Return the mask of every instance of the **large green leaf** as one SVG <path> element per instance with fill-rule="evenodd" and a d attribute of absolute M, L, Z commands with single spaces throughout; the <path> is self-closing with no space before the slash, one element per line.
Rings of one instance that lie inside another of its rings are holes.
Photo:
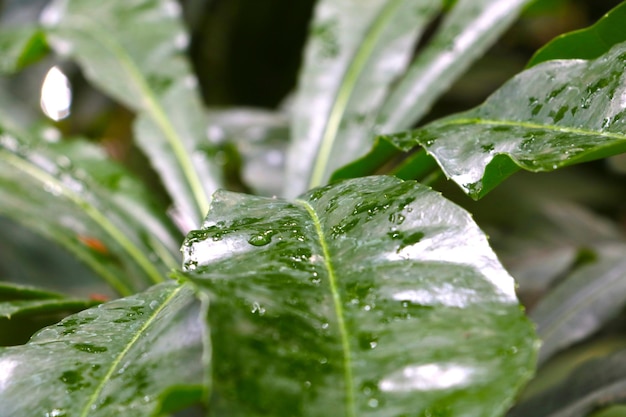
<path fill-rule="evenodd" d="M 529 62 L 528 67 L 536 65 L 547 60 L 562 59 L 592 59 L 597 58 L 608 51 L 616 44 L 626 41 L 626 30 L 624 27 L 624 22 L 626 18 L 626 2 L 623 2 L 608 13 L 594 25 L 584 29 L 561 35 L 556 38 L 539 50 L 535 54 Z"/>
<path fill-rule="evenodd" d="M 446 16 L 437 32 L 417 57 L 404 77 L 395 87 L 382 108 L 377 120 L 377 133 L 392 133 L 412 127 L 429 109 L 439 96 L 478 58 L 485 52 L 514 21 L 522 8 L 530 0 L 458 0 Z"/>
<path fill-rule="evenodd" d="M 536 345 L 534 333 L 516 300 L 513 280 L 502 268 L 469 214 L 424 186 L 390 177 L 365 177 L 314 190 L 292 202 L 225 192 L 216 193 L 203 229 L 189 234 L 184 244 L 186 275 L 210 294 L 209 322 L 212 337 L 214 390 L 211 416 L 406 416 L 411 415 L 500 416 L 512 402 L 516 392 L 532 373 Z"/>
<path fill-rule="evenodd" d="M 107 159 L 100 149 L 81 140 L 51 142 L 20 132 L 2 131 L 0 127 L 0 214 L 8 216 L 43 235 L 55 240 L 76 254 L 118 292 L 126 295 L 163 280 L 166 273 L 177 264 L 177 234 L 168 227 L 169 222 L 154 204 L 150 195 L 126 170 Z"/>
<path fill-rule="evenodd" d="M 581 267 L 563 281 L 552 291 L 538 303 L 531 313 L 531 317 L 537 324 L 537 331 L 542 341 L 542 345 L 539 355 L 539 361 L 543 362 L 557 351 L 585 338 L 600 329 L 602 325 L 620 313 L 626 303 L 626 245 L 614 245 L 601 248 L 598 252 L 599 261 Z"/>
<path fill-rule="evenodd" d="M 60 54 L 77 60 L 92 83 L 139 114 L 135 126 L 136 138 L 140 147 L 148 156 L 174 200 L 180 215 L 191 225 L 198 224 L 207 211 L 210 194 L 221 184 L 221 169 L 212 160 L 213 147 L 206 137 L 207 122 L 196 90 L 197 81 L 184 57 L 189 37 L 180 20 L 180 6 L 175 0 L 110 0 L 96 3 L 86 0 L 54 0 L 41 15 L 51 46 Z"/>
<path fill-rule="evenodd" d="M 419 144 L 435 157 L 447 176 L 459 184 L 466 193 L 475 198 L 480 198 L 511 174 L 521 168 L 531 171 L 548 171 L 578 163 L 626 152 L 626 83 L 623 69 L 626 64 L 626 42 L 615 46 L 606 54 L 593 61 L 571 60 L 549 61 L 522 72 L 489 97 L 484 104 L 472 110 L 435 121 L 418 130 L 387 137 L 401 149 L 407 150 Z"/>
<path fill-rule="evenodd" d="M 203 390 L 204 372 L 201 365 L 203 325 L 200 306 L 191 287 L 170 282 L 152 288 L 144 293 L 110 302 L 68 317 L 56 325 L 42 330 L 23 346 L 0 349 L 0 402 L 3 416 L 55 416 L 90 417 L 120 415 L 142 417 L 156 415 L 164 397 L 176 395 L 177 390 L 185 388 L 182 395 L 188 396 L 190 387 L 195 387 L 197 400 Z"/>
<path fill-rule="evenodd" d="M 334 170 L 366 152 L 372 145 L 373 122 L 391 83 L 407 66 L 412 53 L 412 46 L 440 5 L 440 0 L 371 0 L 366 2 L 359 0 L 323 0 L 318 3 L 306 50 L 304 67 L 301 73 L 293 110 L 292 141 L 287 160 L 287 176 L 289 180 L 285 186 L 285 195 L 294 196 L 312 187 L 325 183 Z"/>

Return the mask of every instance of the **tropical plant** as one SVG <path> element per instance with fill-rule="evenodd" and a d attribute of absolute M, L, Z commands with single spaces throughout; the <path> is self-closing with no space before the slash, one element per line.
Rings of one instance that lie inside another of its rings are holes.
<path fill-rule="evenodd" d="M 67 249 L 93 272 L 71 267 L 67 274 L 99 278 L 106 288 L 76 279 L 58 291 L 6 281 L 0 287 L 0 405 L 0 416 L 160 416 L 181 412 L 221 416 L 502 416 L 512 407 L 539 363 L 595 333 L 620 312 L 626 297 L 623 237 L 612 227 L 575 208 L 565 212 L 585 231 L 562 258 L 524 264 L 526 268 L 544 264 L 542 285 L 560 278 L 558 285 L 541 298 L 530 315 L 544 344 L 540 351 L 534 325 L 517 300 L 514 281 L 490 247 L 486 237 L 467 211 L 429 187 L 444 174 L 472 198 L 481 199 L 517 170 L 549 171 L 626 152 L 625 2 L 592 27 L 557 38 L 535 54 L 527 69 L 509 80 L 477 108 L 418 125 L 432 105 L 515 20 L 528 0 L 319 0 L 315 8 L 296 92 L 283 110 L 205 109 L 185 53 L 190 37 L 181 21 L 181 6 L 172 0 L 51 0 L 33 25 L 8 26 L 0 31 L 0 71 L 13 75 L 54 52 L 60 59 L 77 63 L 89 83 L 134 113 L 134 141 L 161 181 L 114 161 L 99 144 L 67 133 L 68 127 L 29 117 L 17 101 L 0 98 L 0 213 Z M 534 379 L 511 415 L 580 416 L 625 399 L 623 341 L 616 353 L 582 365 L 567 378 Z M 567 207 L 543 212 L 563 216 Z"/>

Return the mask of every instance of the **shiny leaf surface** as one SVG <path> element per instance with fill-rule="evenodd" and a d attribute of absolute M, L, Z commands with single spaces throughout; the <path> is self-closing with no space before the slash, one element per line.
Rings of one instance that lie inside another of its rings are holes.
<path fill-rule="evenodd" d="M 435 35 L 415 59 L 406 75 L 394 88 L 391 94 L 386 100 L 377 119 L 377 133 L 391 133 L 410 128 L 428 111 L 437 98 L 459 77 L 465 72 L 469 65 L 482 55 L 514 21 L 522 8 L 530 0 L 458 0 L 444 19 Z"/>
<path fill-rule="evenodd" d="M 440 0 L 376 0 L 364 2 L 359 0 L 323 0 L 318 2 L 305 54 L 304 63 L 294 104 L 291 135 L 292 143 L 288 153 L 286 195 L 292 197 L 312 187 L 326 183 L 334 170 L 367 152 L 373 143 L 373 122 L 391 84 L 407 66 L 412 54 L 412 46 L 440 6 Z"/>
<path fill-rule="evenodd" d="M 123 168 L 108 160 L 100 149 L 81 140 L 51 142 L 25 134 L 3 131 L 0 136 L 0 213 L 16 220 L 46 237 L 55 240 L 68 249 L 89 266 L 120 294 L 126 295 L 163 280 L 166 273 L 177 264 L 177 238 L 163 214 L 154 204 L 148 192 Z M 55 138 L 55 131 L 49 131 L 50 137 Z"/>
<path fill-rule="evenodd" d="M 535 54 L 529 62 L 528 67 L 533 66 L 545 61 L 559 59 L 594 59 L 609 51 L 614 45 L 626 41 L 626 30 L 624 27 L 624 22 L 626 18 L 626 3 L 622 3 L 608 13 L 596 23 L 588 28 L 561 35 L 556 38 L 539 50 Z"/>
<path fill-rule="evenodd" d="M 468 194 L 474 198 L 480 198 L 519 168 L 531 171 L 548 171 L 574 164 L 626 152 L 626 83 L 623 69 L 626 64 L 626 42 L 613 47 L 608 53 L 594 61 L 569 60 L 549 61 L 525 71 L 512 79 L 495 93 L 482 105 L 472 110 L 436 121 L 412 132 L 392 136 L 387 138 L 405 151 L 418 144 L 424 147 L 438 162 L 447 176 L 456 182 Z"/>
<path fill-rule="evenodd" d="M 184 57 L 189 37 L 180 20 L 180 5 L 172 0 L 112 0 L 96 4 L 85 0 L 54 0 L 41 16 L 51 44 L 57 53 L 76 59 L 91 82 L 102 90 L 138 113 L 135 129 L 137 143 L 148 156 L 174 200 L 180 215 L 191 225 L 197 225 L 206 213 L 210 194 L 221 185 L 221 168 L 212 161 L 213 148 L 206 135 L 207 122 L 196 91 L 197 81 Z"/>
<path fill-rule="evenodd" d="M 534 332 L 515 299 L 513 279 L 501 267 L 483 235 L 467 213 L 424 186 L 390 177 L 367 177 L 313 190 L 293 202 L 218 191 L 202 229 L 189 234 L 184 244 L 186 276 L 206 290 L 210 297 L 209 321 L 212 337 L 214 392 L 210 416 L 388 416 L 425 415 L 500 416 L 511 403 L 517 390 L 532 374 L 535 352 Z"/>
<path fill-rule="evenodd" d="M 0 401 L 3 413 L 8 416 L 60 416 L 93 417 L 117 415 L 144 417 L 157 414 L 164 395 L 174 395 L 177 387 L 195 387 L 197 400 L 204 380 L 202 367 L 192 365 L 201 361 L 203 327 L 199 304 L 191 288 L 170 282 L 153 287 L 144 293 L 113 301 L 68 317 L 56 325 L 40 331 L 27 345 L 0 349 Z"/>
<path fill-rule="evenodd" d="M 616 316 L 622 309 L 626 300 L 626 246 L 622 245 L 618 246 L 603 247 L 598 254 L 598 261 L 580 268 L 568 277 L 538 303 L 529 316 L 537 323 L 537 332 L 542 341 L 542 345 L 539 355 L 539 361 L 543 362 L 557 351 L 585 338 L 598 330 L 610 319 Z"/>

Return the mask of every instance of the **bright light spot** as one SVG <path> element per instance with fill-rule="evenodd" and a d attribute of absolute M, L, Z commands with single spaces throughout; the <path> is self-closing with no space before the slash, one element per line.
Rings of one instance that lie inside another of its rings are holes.
<path fill-rule="evenodd" d="M 424 391 L 442 389 L 459 388 L 468 384 L 476 371 L 475 368 L 449 363 L 441 364 L 412 365 L 394 373 L 380 382 L 379 387 L 382 391 L 391 392 L 399 392 Z"/>
<path fill-rule="evenodd" d="M 408 301 L 415 304 L 432 306 L 435 305 L 442 305 L 452 307 L 464 308 L 478 300 L 476 292 L 470 289 L 462 288 L 457 288 L 448 283 L 445 283 L 437 287 L 434 286 L 427 289 L 414 289 L 401 291 L 393 294 L 393 299 L 400 301 Z"/>
<path fill-rule="evenodd" d="M 16 361 L 8 359 L 0 361 L 0 390 L 3 390 L 6 384 L 10 379 L 12 375 L 13 371 L 17 365 Z"/>
<path fill-rule="evenodd" d="M 53 66 L 48 72 L 43 82 L 41 90 L 41 99 L 40 103 L 43 111 L 48 117 L 55 121 L 61 120 L 69 115 L 72 98 L 71 86 L 68 79 L 57 66 Z"/>

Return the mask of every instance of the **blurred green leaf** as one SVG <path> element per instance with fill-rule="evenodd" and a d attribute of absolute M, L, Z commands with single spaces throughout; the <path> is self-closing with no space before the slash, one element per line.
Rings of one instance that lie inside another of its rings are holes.
<path fill-rule="evenodd" d="M 279 195 L 282 191 L 284 183 L 284 166 L 286 150 L 289 137 L 288 119 L 284 114 L 259 109 L 247 108 L 239 108 L 227 110 L 213 110 L 209 112 L 210 126 L 208 130 L 209 139 L 217 144 L 228 142 L 233 143 L 241 159 L 240 168 L 243 182 L 257 194 L 270 196 Z"/>
<path fill-rule="evenodd" d="M 447 176 L 457 183 L 467 194 L 476 199 L 480 198 L 520 168 L 534 172 L 554 170 L 566 166 L 626 152 L 626 84 L 622 70 L 626 64 L 626 42 L 613 47 L 610 52 L 593 61 L 568 60 L 550 61 L 534 67 L 519 74 L 497 91 L 482 105 L 472 110 L 438 120 L 414 131 L 390 136 L 386 139 L 405 151 L 418 144 L 424 147 L 438 162 Z"/>
<path fill-rule="evenodd" d="M 323 0 L 318 3 L 305 53 L 304 64 L 295 98 L 292 120 L 292 142 L 288 152 L 285 194 L 292 197 L 310 188 L 326 183 L 334 170 L 367 152 L 372 144 L 373 121 L 392 83 L 407 66 L 412 54 L 412 46 L 441 5 L 439 0 L 377 0 L 365 2 L 356 0 Z"/>
<path fill-rule="evenodd" d="M 28 300 L 8 301 L 0 302 L 0 319 L 12 319 L 35 315 L 49 314 L 62 312 L 71 313 L 80 311 L 100 303 L 97 301 L 89 300 L 67 299 L 41 299 L 39 300 Z"/>
<path fill-rule="evenodd" d="M 619 314 L 626 301 L 626 245 L 614 245 L 601 248 L 597 251 L 598 261 L 580 267 L 545 296 L 532 311 L 530 316 L 537 324 L 537 332 L 542 341 L 542 345 L 539 355 L 539 362 L 544 362 L 556 352 L 581 340 L 600 329 L 606 322 Z"/>
<path fill-rule="evenodd" d="M 34 300 L 49 299 L 59 299 L 64 297 L 64 295 L 56 292 L 52 292 L 47 290 L 32 286 L 23 285 L 0 282 L 0 302 L 18 300 Z"/>
<path fill-rule="evenodd" d="M 41 58 L 48 50 L 44 35 L 38 27 L 34 26 L 27 27 L 0 29 L 0 74 L 10 74 L 18 71 Z"/>
<path fill-rule="evenodd" d="M 559 59 L 594 59 L 608 52 L 614 45 L 626 41 L 626 28 L 623 23 L 626 19 L 626 2 L 619 5 L 609 12 L 601 19 L 593 25 L 587 28 L 560 35 L 535 53 L 526 67 L 531 67 L 545 61 Z"/>
<path fill-rule="evenodd" d="M 0 400 L 3 414 L 13 416 L 110 416 L 116 414 L 141 417 L 156 415 L 164 396 L 171 396 L 179 385 L 188 395 L 189 387 L 196 387 L 195 401 L 202 395 L 204 380 L 203 367 L 193 365 L 201 363 L 203 326 L 199 304 L 191 288 L 171 282 L 150 288 L 144 293 L 113 301 L 68 317 L 56 325 L 39 331 L 27 345 L 0 349 Z"/>
<path fill-rule="evenodd" d="M 507 417 L 586 417 L 593 411 L 612 404 L 626 403 L 626 351 L 623 350 L 610 356 L 590 360 L 577 368 L 559 385 L 522 402 L 509 413 Z"/>
<path fill-rule="evenodd" d="M 221 167 L 213 160 L 214 147 L 207 139 L 207 122 L 196 90 L 197 82 L 184 55 L 189 37 L 180 19 L 180 6 L 175 0 L 111 0 L 96 3 L 86 0 L 55 0 L 43 11 L 42 20 L 51 45 L 59 55 L 72 57 L 80 64 L 86 76 L 93 84 L 138 113 L 135 129 L 137 143 L 148 156 L 174 201 L 180 218 L 190 227 L 197 226 L 207 210 L 211 193 L 221 185 Z"/>
<path fill-rule="evenodd" d="M 17 134 L 0 130 L 0 213 L 14 219 L 43 235 L 60 243 L 87 264 L 120 294 L 125 295 L 145 288 L 152 283 L 161 282 L 168 271 L 177 265 L 177 238 L 163 214 L 154 204 L 149 192 L 123 168 L 107 159 L 102 150 L 81 140 L 50 142 L 21 132 Z M 47 133 L 52 139 L 56 133 L 52 130 Z"/>
<path fill-rule="evenodd" d="M 209 321 L 212 334 L 214 394 L 210 415 L 281 416 L 342 416 L 455 415 L 488 417 L 502 415 L 533 370 L 536 342 L 533 329 L 516 302 L 513 280 L 501 266 L 469 214 L 422 185 L 389 177 L 367 177 L 317 189 L 293 201 L 224 192 L 216 193 L 203 229 L 190 233 L 184 244 L 186 277 L 205 289 L 210 297 Z"/>
<path fill-rule="evenodd" d="M 429 110 L 431 106 L 469 66 L 485 52 L 515 20 L 523 7 L 530 0 L 458 0 L 451 7 L 434 36 L 419 53 L 407 73 L 396 85 L 384 104 L 377 118 L 376 132 L 387 134 L 410 128 Z"/>

